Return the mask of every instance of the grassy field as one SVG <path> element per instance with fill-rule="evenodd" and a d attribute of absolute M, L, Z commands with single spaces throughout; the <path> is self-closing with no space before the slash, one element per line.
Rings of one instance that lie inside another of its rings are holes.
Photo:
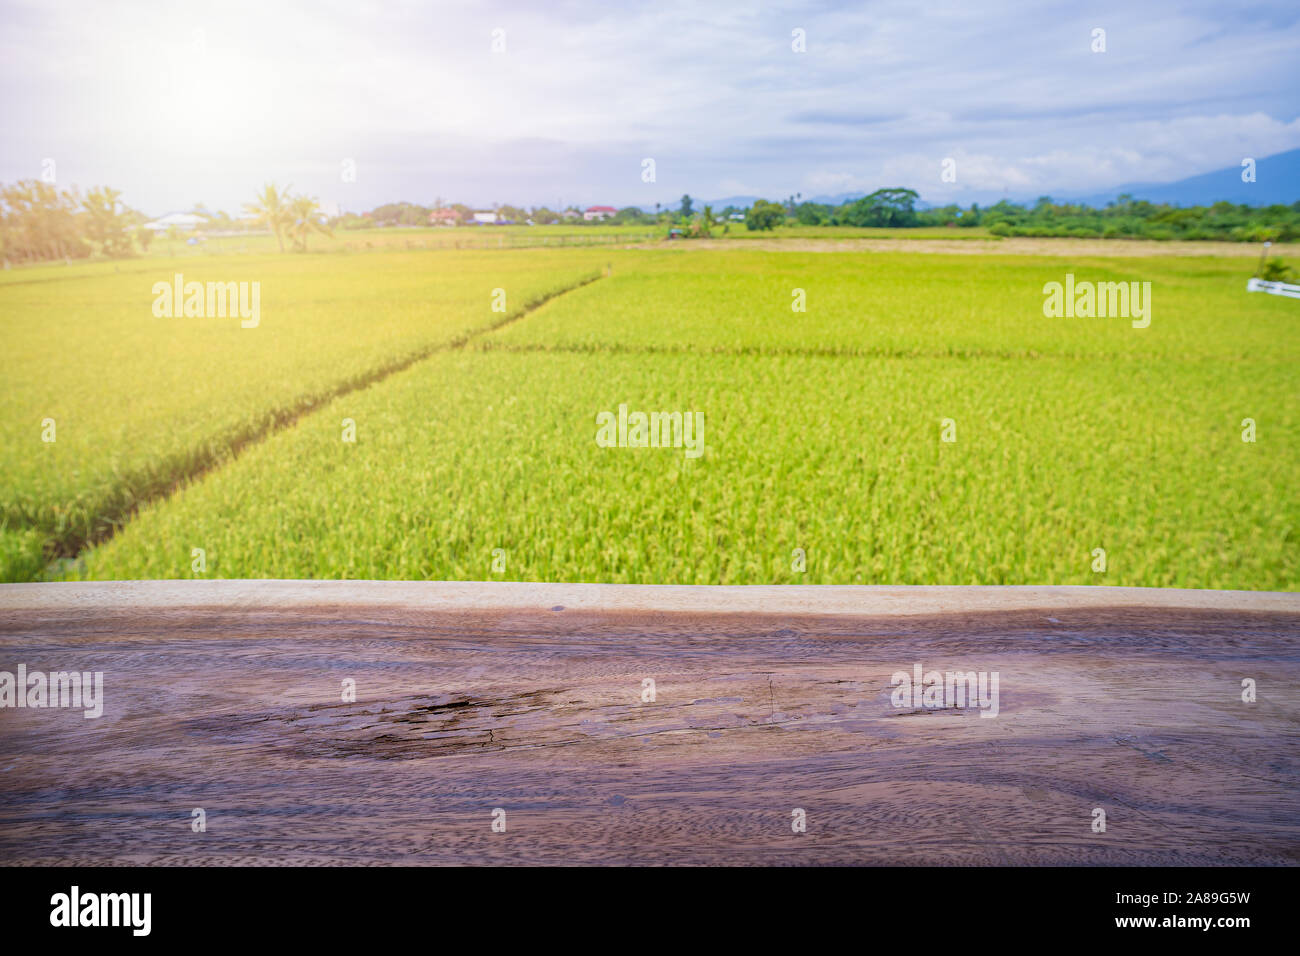
<path fill-rule="evenodd" d="M 313 235 L 308 242 L 311 253 L 355 253 L 395 250 L 501 249 L 547 247 L 565 248 L 592 245 L 617 245 L 666 235 L 667 227 L 620 225 L 569 225 L 535 226 L 388 227 L 352 230 L 336 229 L 331 236 Z M 156 238 L 150 247 L 149 256 L 196 258 L 217 255 L 278 255 L 278 245 L 270 233 L 211 235 L 191 246 L 183 239 Z"/>
<path fill-rule="evenodd" d="M 1001 241 L 999 237 L 991 235 L 986 227 L 911 227 L 907 228 L 835 226 L 782 226 L 772 231 L 750 230 L 741 222 L 731 222 L 729 230 L 724 233 L 721 228 L 714 229 L 714 238 L 739 239 L 752 239 L 923 239 L 983 240 L 995 243 Z"/>
<path fill-rule="evenodd" d="M 1104 584 L 1294 590 L 1300 580 L 1293 487 L 1298 474 L 1295 303 L 1245 292 L 1241 262 L 1208 258 L 1088 259 L 686 249 L 657 250 L 377 251 L 373 256 L 239 257 L 214 278 L 262 277 L 265 290 L 259 329 L 224 320 L 154 320 L 147 306 L 152 270 L 88 273 L 76 280 L 0 284 L 9 341 L 4 449 L 7 574 L 98 578 L 311 577 L 692 583 Z M 1069 272 L 1081 280 L 1151 282 L 1151 326 L 1135 330 L 1127 318 L 1045 318 L 1042 287 Z M 684 448 L 607 448 L 596 444 L 597 414 L 629 409 L 702 413 L 703 455 L 690 457 Z M 126 516 L 143 504 L 117 534 L 73 560 L 45 567 L 52 547 Z M 509 313 L 488 311 L 493 287 L 509 288 Z M 40 444 L 40 420 L 58 418 L 58 444 Z M 572 289 L 525 313 L 524 304 L 560 289 Z M 1244 418 L 1257 421 L 1257 441 L 1242 442 Z M 792 312 L 792 289 L 805 290 L 806 312 Z M 194 548 L 205 552 L 205 571 L 193 571 Z M 344 441 L 343 420 L 355 422 L 355 443 Z"/>
<path fill-rule="evenodd" d="M 8 271 L 0 279 L 7 346 L 0 455 L 4 478 L 0 570 L 5 579 L 191 577 L 193 548 L 206 552 L 206 576 L 419 578 L 714 583 L 1083 583 L 1294 589 L 1300 576 L 1292 486 L 1297 473 L 1295 304 L 1245 292 L 1240 262 L 1207 258 L 1092 258 L 823 253 L 693 249 L 685 243 L 661 249 L 374 250 L 374 255 L 242 255 Z M 187 279 L 261 282 L 259 327 L 242 329 L 238 318 L 155 318 L 151 285 L 181 269 Z M 1151 326 L 1136 330 L 1126 318 L 1045 318 L 1042 286 L 1071 272 L 1078 280 L 1151 282 Z M 705 426 L 701 458 L 677 448 L 600 448 L 595 417 L 623 403 L 633 410 L 701 412 Z M 1242 419 L 1257 420 L 1258 441 L 1242 442 Z M 1094 548 L 1106 549 L 1107 571 L 1094 572 Z M 57 441 L 41 441 L 45 419 L 56 421 Z M 343 419 L 355 422 L 356 443 L 342 441 Z M 504 311 L 491 310 L 496 288 L 506 289 Z M 806 553 L 805 571 L 794 570 L 793 549 Z"/>
<path fill-rule="evenodd" d="M 337 229 L 332 236 L 313 236 L 310 240 L 310 251 L 337 252 L 397 249 L 498 248 L 549 246 L 614 245 L 647 239 L 658 240 L 667 237 L 669 225 L 558 224 L 531 226 L 394 227 L 351 230 Z M 927 239 L 982 240 L 993 243 L 1003 241 L 983 228 L 890 228 L 876 227 L 784 226 L 772 231 L 751 231 L 741 222 L 727 222 L 713 227 L 713 238 L 726 240 L 787 239 Z M 271 234 L 254 233 L 245 235 L 214 235 L 195 245 L 187 245 L 184 239 L 156 238 L 149 252 L 155 256 L 197 256 L 219 254 L 269 254 L 279 251 Z"/>
<path fill-rule="evenodd" d="M 211 576 L 615 581 L 653 583 L 1051 583 L 1293 588 L 1297 580 L 1293 450 L 1300 423 L 1284 365 L 1193 362 L 894 359 L 761 356 L 527 354 L 445 353 L 364 391 L 340 398 L 168 501 L 146 509 L 122 534 L 90 555 L 83 573 L 92 578 L 190 577 L 192 548 L 204 548 Z M 622 402 L 634 409 L 703 410 L 705 454 L 693 460 L 681 449 L 597 447 L 595 415 Z M 1240 441 L 1241 410 L 1265 409 L 1269 438 L 1253 445 Z M 343 418 L 359 423 L 355 446 L 340 441 Z M 940 441 L 940 419 L 954 419 L 957 442 Z M 1098 546 L 1108 553 L 1107 573 L 1090 570 Z M 791 570 L 795 547 L 807 553 L 806 573 Z M 504 549 L 504 570 L 492 571 L 497 548 Z"/>
<path fill-rule="evenodd" d="M 748 353 L 821 352 L 850 355 L 1032 358 L 1047 355 L 1297 360 L 1300 356 L 1300 336 L 1294 335 L 1295 309 L 1268 295 L 1245 295 L 1242 265 L 1234 260 L 1151 258 L 1065 260 L 1048 257 L 972 257 L 834 253 L 701 251 L 672 249 L 640 256 L 634 268 L 615 270 L 612 277 L 549 303 L 524 322 L 504 327 L 485 339 L 490 346 L 510 349 L 621 350 Z M 1151 282 L 1153 302 L 1150 327 L 1137 329 L 1125 318 L 1045 318 L 1043 289 L 1046 282 L 1064 282 L 1067 272 L 1089 282 Z M 806 311 L 794 312 L 802 289 Z"/>
<path fill-rule="evenodd" d="M 666 240 L 670 228 L 665 225 L 563 225 L 526 226 L 394 227 L 351 230 L 338 228 L 332 235 L 313 235 L 309 241 L 309 253 L 353 253 L 424 250 L 605 247 Z M 1006 241 L 982 228 L 901 228 L 796 226 L 767 231 L 749 231 L 741 221 L 717 225 L 712 232 L 715 240 L 771 240 L 806 239 L 841 240 L 881 239 L 910 240 L 915 239 L 982 240 L 993 245 Z M 187 237 L 169 238 L 164 235 L 154 239 L 147 253 L 140 258 L 112 263 L 117 269 L 129 271 L 143 259 L 204 259 L 237 255 L 266 256 L 280 253 L 275 239 L 268 231 L 224 235 L 211 234 L 191 245 Z M 63 275 L 84 274 L 85 267 L 100 265 L 106 260 L 98 259 L 38 263 L 0 272 L 0 283 L 30 278 L 31 271 L 56 272 Z"/>
<path fill-rule="evenodd" d="M 0 374 L 7 385 L 0 401 L 0 456 L 4 493 L 0 508 L 0 576 L 6 579 L 32 577 L 53 554 L 70 554 L 111 527 L 139 503 L 165 492 L 180 479 L 220 463 L 242 444 L 311 409 L 330 397 L 519 313 L 531 302 L 599 275 L 602 261 L 590 252 L 567 250 L 520 253 L 444 252 L 433 254 L 397 252 L 365 257 L 279 256 L 186 262 L 159 260 L 80 266 L 76 277 L 38 269 L 0 285 L 0 303 L 6 347 L 0 355 Z M 188 280 L 260 283 L 259 321 L 255 328 L 242 328 L 240 317 L 160 318 L 153 314 L 153 282 L 170 282 L 177 270 Z M 504 289 L 503 311 L 493 311 L 493 289 Z M 54 420 L 53 442 L 44 441 L 46 419 Z"/>

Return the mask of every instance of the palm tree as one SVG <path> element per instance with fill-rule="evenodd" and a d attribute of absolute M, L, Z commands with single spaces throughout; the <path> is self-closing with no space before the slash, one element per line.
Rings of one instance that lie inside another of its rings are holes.
<path fill-rule="evenodd" d="M 254 203 L 244 203 L 245 210 L 255 216 L 258 222 L 266 224 L 276 237 L 280 252 L 284 251 L 282 231 L 293 221 L 289 206 L 289 187 L 281 191 L 272 183 L 267 183 Z"/>
<path fill-rule="evenodd" d="M 130 211 L 120 201 L 120 191 L 106 187 L 90 189 L 81 204 L 85 221 L 84 234 L 92 240 L 103 254 L 115 258 L 129 256 L 132 252 L 131 238 L 127 231 L 131 216 Z"/>
<path fill-rule="evenodd" d="M 305 252 L 307 248 L 307 238 L 313 231 L 332 236 L 332 232 L 329 227 L 322 219 L 322 214 L 317 199 L 309 197 L 295 197 L 288 206 L 289 221 L 288 232 L 293 241 L 295 250 Z"/>

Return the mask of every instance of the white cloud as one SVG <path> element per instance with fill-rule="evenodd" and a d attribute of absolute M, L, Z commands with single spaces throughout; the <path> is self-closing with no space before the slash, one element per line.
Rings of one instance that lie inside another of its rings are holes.
<path fill-rule="evenodd" d="M 0 179 L 36 175 L 41 157 L 58 157 L 61 179 L 120 186 L 130 202 L 156 212 L 201 200 L 230 209 L 265 179 L 277 179 L 360 208 L 388 200 L 454 197 L 470 202 L 675 202 L 682 192 L 736 194 L 832 193 L 906 183 L 935 198 L 980 189 L 1058 193 L 1187 176 L 1299 146 L 1295 92 L 1300 86 L 1300 13 L 1280 0 L 1239 18 L 1176 0 L 1141 6 L 1107 0 L 1083 13 L 1065 2 L 903 3 L 814 7 L 794 4 L 759 14 L 751 5 L 668 0 L 623 10 L 589 0 L 557 5 L 384 3 L 229 0 L 220 6 L 141 0 L 113 4 L 26 0 L 0 10 Z M 358 182 L 340 190 L 336 170 L 345 156 L 359 162 Z M 1092 55 L 1086 43 L 1096 22 L 1108 28 L 1108 53 Z M 959 182 L 940 184 L 937 165 L 946 155 L 958 158 Z M 657 184 L 640 182 L 640 159 L 656 158 Z M 790 50 L 792 28 L 807 30 L 807 53 Z M 491 52 L 491 30 L 505 29 L 506 53 Z M 187 49 L 196 29 L 205 38 L 202 57 Z"/>

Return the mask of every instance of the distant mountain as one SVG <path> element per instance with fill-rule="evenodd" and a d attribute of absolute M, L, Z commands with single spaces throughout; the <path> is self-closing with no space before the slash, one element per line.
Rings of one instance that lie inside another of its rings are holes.
<path fill-rule="evenodd" d="M 699 199 L 692 196 L 692 207 L 698 211 L 708 204 L 716 213 L 730 206 L 742 209 L 747 208 L 760 198 L 779 203 L 783 202 L 789 194 L 781 195 L 761 196 L 732 196 L 716 199 Z M 823 196 L 803 197 L 800 202 L 808 201 L 836 206 L 869 194 L 866 192 L 841 193 L 837 196 Z M 675 211 L 680 205 L 675 202 L 667 206 L 660 206 L 661 210 L 669 208 Z M 638 207 L 647 212 L 655 212 L 653 204 Z"/>
<path fill-rule="evenodd" d="M 1293 203 L 1300 199 L 1300 148 L 1256 160 L 1256 182 L 1242 182 L 1243 168 L 1239 165 L 1165 184 L 1140 183 L 1117 186 L 1105 192 L 1081 196 L 1067 195 L 1055 197 L 1102 208 L 1122 193 L 1130 193 L 1136 199 L 1182 206 L 1208 205 L 1220 201 L 1259 206 Z"/>
<path fill-rule="evenodd" d="M 790 193 L 781 195 L 759 196 L 731 196 L 718 199 L 700 199 L 692 197 L 693 209 L 700 210 L 707 204 L 717 212 L 727 207 L 748 208 L 760 197 L 773 202 L 783 203 Z M 838 194 L 831 196 L 823 195 L 802 197 L 799 202 L 811 202 L 836 206 L 868 195 L 868 191 L 858 191 Z M 653 212 L 655 207 L 651 204 L 641 206 L 645 211 Z M 678 204 L 674 203 L 670 206 L 674 210 L 678 208 Z M 924 208 L 919 203 L 918 208 Z"/>
<path fill-rule="evenodd" d="M 692 199 L 693 209 L 700 210 L 706 205 L 711 206 L 715 213 L 729 206 L 734 206 L 738 208 L 746 208 L 752 205 L 757 199 L 767 197 L 745 196 L 732 196 L 719 199 Z M 677 205 L 672 208 L 679 208 Z"/>
<path fill-rule="evenodd" d="M 1258 206 L 1293 203 L 1300 199 L 1300 148 L 1256 160 L 1256 182 L 1242 182 L 1242 166 L 1230 167 L 1168 183 L 1134 183 L 1118 185 L 1099 192 L 1048 191 L 1054 199 L 1103 208 L 1125 192 L 1137 199 L 1182 206 L 1208 205 L 1221 201 Z M 1004 199 L 1031 206 L 1041 193 L 1019 195 L 990 192 L 966 194 L 959 202 L 963 207 L 977 201 L 983 207 Z M 742 208 L 750 206 L 759 196 L 731 196 L 720 199 L 693 199 L 694 208 L 701 209 L 708 204 L 717 212 L 730 205 Z M 868 195 L 870 190 L 806 197 L 801 200 L 836 206 Z M 928 201 L 923 198 L 917 205 L 918 210 L 945 205 L 946 201 Z M 763 197 L 780 202 L 785 195 Z M 653 205 L 641 207 L 653 213 Z"/>

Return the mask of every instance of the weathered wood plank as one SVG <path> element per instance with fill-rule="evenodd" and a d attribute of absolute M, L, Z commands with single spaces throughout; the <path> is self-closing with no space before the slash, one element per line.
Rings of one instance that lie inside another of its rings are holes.
<path fill-rule="evenodd" d="M 0 861 L 11 863 L 470 863 L 1293 864 L 1300 860 L 1300 599 L 1297 595 L 1086 588 L 654 588 L 609 586 L 333 582 L 176 582 L 0 586 L 0 671 L 103 671 L 105 715 L 94 721 L 73 710 L 0 708 Z M 919 663 L 926 669 L 999 673 L 999 716 L 986 720 L 977 708 L 895 708 L 890 677 Z M 205 809 L 208 832 L 191 832 L 191 810 Z M 1241 701 L 1242 679 L 1258 681 L 1257 702 Z M 791 832 L 793 809 L 807 811 L 807 833 Z M 342 680 L 356 680 L 357 702 L 341 701 Z M 506 833 L 490 829 L 495 807 L 506 809 Z M 1107 832 L 1091 831 L 1095 807 L 1106 810 Z M 655 680 L 655 701 L 641 701 L 644 679 Z"/>

